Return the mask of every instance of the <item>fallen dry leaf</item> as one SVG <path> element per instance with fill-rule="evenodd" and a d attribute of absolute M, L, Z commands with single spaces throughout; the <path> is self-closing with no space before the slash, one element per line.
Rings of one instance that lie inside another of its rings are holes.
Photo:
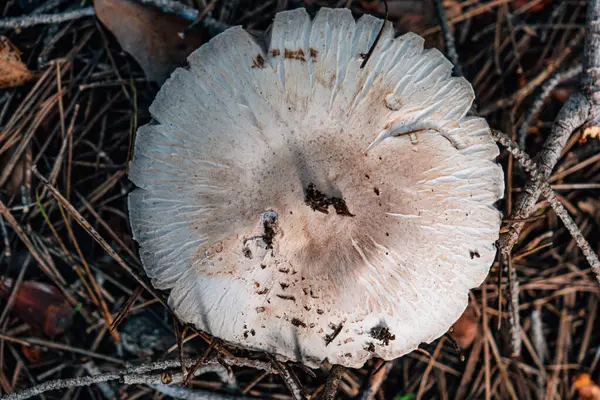
<path fill-rule="evenodd" d="M 450 335 L 462 349 L 466 349 L 470 347 L 477 335 L 479 330 L 479 323 L 475 309 L 470 303 L 469 305 L 458 320 L 453 326 L 449 333 Z"/>
<path fill-rule="evenodd" d="M 574 386 L 578 393 L 578 398 L 581 400 L 600 400 L 600 387 L 596 383 L 592 381 L 590 375 L 587 373 L 581 373 L 574 377 L 573 382 Z"/>
<path fill-rule="evenodd" d="M 22 351 L 26 358 L 33 364 L 38 364 L 41 362 L 42 358 L 42 352 L 40 347 L 36 346 L 27 346 L 23 345 L 22 347 Z"/>
<path fill-rule="evenodd" d="M 123 49 L 135 59 L 144 71 L 149 80 L 162 84 L 176 67 L 184 64 L 188 55 L 205 41 L 207 35 L 204 31 L 198 30 L 191 31 L 184 40 L 179 36 L 190 23 L 180 16 L 165 13 L 153 7 L 136 3 L 130 0 L 94 0 L 94 7 L 98 18 L 114 35 Z"/>
<path fill-rule="evenodd" d="M 21 53 L 17 47 L 13 45 L 7 37 L 0 36 L 0 89 L 2 89 L 19 86 L 28 81 L 33 79 L 37 76 L 30 71 L 27 67 L 21 60 Z"/>
<path fill-rule="evenodd" d="M 59 335 L 65 332 L 71 326 L 73 315 L 73 309 L 65 299 L 63 295 L 58 288 L 53 285 L 34 281 L 23 281 L 18 289 L 11 312 L 32 327 L 33 330 L 38 333 L 43 333 L 47 336 L 51 337 Z M 0 297 L 7 299 L 10 295 L 13 282 L 10 278 L 5 280 L 0 280 Z"/>

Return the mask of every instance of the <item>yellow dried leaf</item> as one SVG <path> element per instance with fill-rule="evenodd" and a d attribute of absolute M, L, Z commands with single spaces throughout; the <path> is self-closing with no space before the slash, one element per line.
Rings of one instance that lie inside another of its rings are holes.
<path fill-rule="evenodd" d="M 19 86 L 37 76 L 29 70 L 24 63 L 21 62 L 21 52 L 11 43 L 7 37 L 0 36 L 0 89 Z"/>

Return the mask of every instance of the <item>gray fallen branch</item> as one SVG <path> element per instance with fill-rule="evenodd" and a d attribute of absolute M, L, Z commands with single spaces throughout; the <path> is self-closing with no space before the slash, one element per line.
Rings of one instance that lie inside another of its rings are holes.
<path fill-rule="evenodd" d="M 204 390 L 193 389 L 185 387 L 174 385 L 157 384 L 149 386 L 165 395 L 169 396 L 176 399 L 195 400 L 256 400 L 256 398 L 246 397 L 212 392 Z"/>
<path fill-rule="evenodd" d="M 41 394 L 50 391 L 73 387 L 83 387 L 98 383 L 121 379 L 121 375 L 117 373 L 108 373 L 99 375 L 68 379 L 60 379 L 47 382 L 34 386 L 19 392 L 3 395 L 0 400 L 24 400 Z"/>
<path fill-rule="evenodd" d="M 54 24 L 86 17 L 94 16 L 95 14 L 93 7 L 89 6 L 80 9 L 53 14 L 38 14 L 15 17 L 4 18 L 0 19 L 0 28 L 7 29 L 16 29 L 29 27 L 42 24 Z"/>
<path fill-rule="evenodd" d="M 503 260 L 508 267 L 509 288 L 508 305 L 510 342 L 511 354 L 512 357 L 519 357 L 522 349 L 521 326 L 519 313 L 520 297 L 519 299 L 520 291 L 520 285 L 516 271 L 509 254 L 503 254 Z"/>
<path fill-rule="evenodd" d="M 136 0 L 141 3 L 151 5 L 160 9 L 164 12 L 176 14 L 190 21 L 195 21 L 199 14 L 198 10 L 186 6 L 182 3 L 177 1 L 171 0 Z"/>
<path fill-rule="evenodd" d="M 552 170 L 560 157 L 561 152 L 573 131 L 584 124 L 589 118 L 591 105 L 581 93 L 576 93 L 570 97 L 561 109 L 552 127 L 551 132 L 542 149 L 535 159 L 541 175 L 539 180 L 529 181 L 525 186 L 522 193 L 516 198 L 511 214 L 511 218 L 517 220 L 528 218 L 534 209 L 541 192 L 540 182 L 546 180 L 550 177 Z M 524 222 L 516 222 L 508 225 L 508 230 L 500 235 L 499 246 L 503 253 L 510 253 L 513 247 L 518 240 L 521 231 L 525 224 Z"/>
<path fill-rule="evenodd" d="M 526 141 L 527 133 L 533 121 L 539 114 L 545 102 L 557 86 L 566 81 L 579 75 L 582 70 L 582 65 L 578 64 L 564 71 L 561 71 L 551 76 L 542 86 L 541 91 L 526 114 L 524 120 L 519 129 L 518 135 L 520 148 L 525 151 L 526 147 Z"/>
<path fill-rule="evenodd" d="M 116 393 L 110 385 L 106 382 L 98 382 L 98 388 L 101 393 L 105 399 L 110 400 L 116 398 Z M 93 361 L 90 361 L 82 365 L 82 368 L 91 376 L 101 375 L 100 369 L 95 365 Z"/>
<path fill-rule="evenodd" d="M 435 0 L 436 9 L 438 16 L 440 28 L 443 33 L 444 43 L 445 47 L 445 51 L 447 56 L 454 66 L 454 71 L 456 76 L 463 76 L 462 69 L 460 63 L 458 54 L 456 48 L 454 35 L 450 28 L 445 8 L 443 4 L 442 0 Z"/>
<path fill-rule="evenodd" d="M 531 314 L 531 333 L 533 346 L 541 365 L 545 365 L 546 359 L 546 350 L 547 346 L 543 330 L 542 314 L 539 308 L 536 308 Z M 539 399 L 545 398 L 546 378 L 546 373 L 541 373 L 537 375 L 536 382 L 536 391 Z"/>
<path fill-rule="evenodd" d="M 345 371 L 344 367 L 336 364 L 331 367 L 321 398 L 321 400 L 333 400 L 338 390 L 339 385 L 342 377 Z"/>
<path fill-rule="evenodd" d="M 592 105 L 590 122 L 589 125 L 596 126 L 600 126 L 600 0 L 589 0 L 587 5 L 583 62 L 582 91 Z"/>
<path fill-rule="evenodd" d="M 4 18 L 0 18 L 0 29 L 16 29 L 29 27 L 42 24 L 54 24 L 88 17 L 95 16 L 95 12 L 94 7 L 90 6 L 79 9 L 60 13 L 46 14 L 35 14 L 16 17 Z M 177 14 L 190 21 L 195 21 L 199 13 L 196 9 L 188 7 L 179 2 L 167 0 L 136 0 L 141 3 L 151 5 L 160 9 L 165 12 Z M 203 27 L 208 30 L 212 36 L 222 32 L 230 27 L 229 25 L 219 21 L 209 16 L 206 16 L 198 23 Z"/>
<path fill-rule="evenodd" d="M 151 385 L 164 384 L 164 371 L 181 367 L 180 359 L 173 359 L 134 366 L 118 372 L 68 379 L 59 379 L 42 383 L 19 392 L 3 395 L 0 400 L 25 400 L 45 392 L 74 387 L 82 387 L 104 382 L 117 380 L 125 384 L 146 384 Z M 256 368 L 275 374 L 279 373 L 269 362 L 239 358 L 222 357 L 225 363 Z M 221 376 L 224 368 L 216 358 L 206 361 L 197 373 L 216 372 Z M 168 374 L 173 383 L 181 382 L 182 373 Z M 185 366 L 190 367 L 198 360 L 194 358 L 185 358 L 183 362 Z M 224 381 L 229 385 L 233 381 Z M 228 397 L 218 397 L 223 400 Z"/>
<path fill-rule="evenodd" d="M 511 212 L 511 218 L 517 220 L 529 217 L 542 191 L 541 184 L 547 180 L 560 157 L 563 148 L 574 130 L 589 122 L 597 126 L 600 125 L 600 0 L 590 0 L 587 6 L 581 90 L 570 97 L 560 110 L 551 128 L 551 132 L 539 154 L 534 159 L 541 174 L 540 179 L 528 182 L 523 191 L 517 198 Z M 499 246 L 503 253 L 510 253 L 513 247 L 518 240 L 520 233 L 525 224 L 521 222 L 509 224 L 507 232 L 500 235 Z"/>
<path fill-rule="evenodd" d="M 164 394 L 177 399 L 198 400 L 222 400 L 241 399 L 236 396 L 189 388 L 178 385 L 186 379 L 186 374 L 179 372 L 165 375 L 165 373 L 159 374 L 141 374 L 127 375 L 123 377 L 122 382 L 127 385 L 140 384 L 147 385 L 156 390 Z M 212 372 L 217 374 L 222 382 L 226 383 L 229 389 L 235 388 L 237 383 L 233 375 L 221 364 L 214 364 L 212 365 L 199 367 L 194 372 L 194 376 L 198 376 L 206 373 Z M 165 383 L 166 380 L 172 383 Z"/>
<path fill-rule="evenodd" d="M 550 177 L 553 167 L 557 162 L 564 147 L 572 132 L 587 121 L 591 107 L 589 103 L 583 95 L 576 93 L 568 99 L 561 109 L 552 127 L 551 132 L 542 149 L 535 159 L 538 164 L 536 171 L 541 170 L 539 178 L 528 180 L 522 192 L 516 199 L 510 215 L 512 219 L 521 220 L 528 218 L 533 211 L 542 191 L 542 183 Z M 510 316 L 509 321 L 511 333 L 511 340 L 510 344 L 513 355 L 519 354 L 521 350 L 520 319 L 518 307 L 518 291 L 514 290 L 518 287 L 518 277 L 514 271 L 508 276 L 509 282 L 509 295 Z M 508 224 L 506 232 L 501 233 L 498 242 L 499 251 L 504 259 L 509 259 L 513 249 L 525 224 L 524 222 L 516 222 Z"/>
<path fill-rule="evenodd" d="M 291 394 L 294 400 L 303 400 L 308 397 L 305 392 L 296 376 L 290 368 L 285 364 L 279 361 L 273 356 L 269 355 L 272 364 L 274 368 L 276 368 Z"/>
<path fill-rule="evenodd" d="M 495 140 L 507 149 L 519 163 L 529 174 L 532 179 L 539 187 L 540 192 L 547 200 L 557 215 L 562 221 L 569 232 L 574 239 L 586 258 L 599 283 L 600 283 L 600 261 L 597 255 L 584 237 L 566 209 L 558 199 L 551 187 L 545 180 L 545 174 L 527 154 L 521 150 L 515 142 L 502 132 L 492 130 L 492 134 Z"/>
<path fill-rule="evenodd" d="M 144 4 L 148 4 L 156 7 L 167 13 L 174 13 L 190 21 L 195 22 L 199 14 L 199 11 L 193 8 L 188 7 L 177 1 L 169 0 L 136 0 Z M 224 31 L 230 27 L 229 25 L 213 18 L 212 16 L 206 15 L 197 23 L 201 26 L 208 30 L 209 34 L 212 36 L 216 35 Z"/>

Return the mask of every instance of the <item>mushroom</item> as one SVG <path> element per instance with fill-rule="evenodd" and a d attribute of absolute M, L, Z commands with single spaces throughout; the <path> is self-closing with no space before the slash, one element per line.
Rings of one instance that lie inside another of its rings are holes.
<path fill-rule="evenodd" d="M 129 175 L 137 187 L 128 197 L 132 229 L 146 271 L 156 288 L 170 290 L 169 303 L 180 319 L 237 346 L 265 351 L 315 367 L 325 361 L 357 368 L 373 356 L 391 360 L 443 335 L 467 307 L 469 290 L 483 283 L 495 256 L 501 216 L 494 204 L 504 193 L 503 172 L 494 159 L 499 153 L 484 119 L 467 115 L 475 94 L 466 79 L 451 77 L 452 64 L 436 49 L 423 50 L 423 38 L 411 33 L 395 38 L 392 25 L 367 14 L 356 21 L 348 9 L 321 9 L 312 20 L 303 8 L 276 14 L 266 49 L 240 27 L 230 28 L 190 55 L 188 67 L 177 69 L 161 89 L 149 110 L 154 121 L 138 130 Z"/>

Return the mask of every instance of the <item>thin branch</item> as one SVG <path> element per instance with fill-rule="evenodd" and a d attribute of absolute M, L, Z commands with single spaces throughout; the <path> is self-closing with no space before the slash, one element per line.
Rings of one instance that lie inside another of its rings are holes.
<path fill-rule="evenodd" d="M 569 232 L 574 239 L 586 258 L 599 283 L 600 283 L 600 260 L 580 231 L 576 224 L 572 219 L 566 209 L 558 199 L 550 186 L 544 179 L 545 173 L 539 171 L 539 168 L 526 153 L 519 149 L 518 145 L 502 132 L 492 130 L 492 134 L 495 140 L 504 146 L 530 175 L 533 181 L 537 183 L 541 192 L 547 200 L 557 215 L 562 221 Z"/>
<path fill-rule="evenodd" d="M 95 16 L 95 12 L 94 7 L 90 6 L 75 10 L 52 14 L 34 14 L 0 19 L 0 29 L 16 29 L 29 27 L 42 24 L 55 24 L 78 19 Z M 137 0 L 143 4 L 148 4 L 156 7 L 167 13 L 173 13 L 194 22 L 199 14 L 198 10 L 188 7 L 176 1 L 166 0 Z M 229 25 L 219 21 L 209 16 L 206 16 L 198 23 L 208 30 L 211 35 L 215 35 L 224 31 L 230 27 Z"/>
<path fill-rule="evenodd" d="M 542 314 L 539 308 L 536 308 L 531 314 L 531 332 L 534 349 L 542 365 L 545 365 L 546 355 L 546 350 L 547 346 L 543 330 Z M 542 374 L 538 374 L 536 381 L 536 389 L 539 398 L 545 398 L 546 377 Z"/>
<path fill-rule="evenodd" d="M 0 19 L 0 28 L 5 29 L 17 29 L 29 27 L 42 24 L 55 24 L 63 22 L 87 17 L 94 16 L 95 12 L 93 7 L 89 6 L 80 9 L 53 14 L 39 14 L 5 18 Z"/>
<path fill-rule="evenodd" d="M 286 364 L 282 363 L 277 360 L 273 356 L 269 355 L 272 365 L 277 369 L 285 384 L 295 400 L 303 400 L 307 398 L 307 397 L 297 378 L 289 368 Z"/>
<path fill-rule="evenodd" d="M 151 385 L 152 388 L 163 394 L 176 399 L 195 400 L 252 400 L 257 398 L 239 396 L 220 393 L 211 392 L 204 390 L 192 389 L 176 385 L 170 385 L 158 384 L 156 385 Z"/>
<path fill-rule="evenodd" d="M 513 265 L 510 253 L 503 255 L 503 261 L 505 261 L 508 267 L 508 305 L 510 338 L 511 356 L 516 358 L 520 356 L 522 347 L 521 332 L 521 325 L 519 311 L 519 307 L 520 301 L 519 297 L 520 293 L 520 287 L 518 278 L 515 267 Z"/>
<path fill-rule="evenodd" d="M 371 374 L 367 381 L 362 393 L 359 396 L 361 400 L 373 400 L 389 374 L 392 369 L 395 365 L 398 359 L 390 361 L 386 361 L 380 360 L 381 364 L 378 365 Z"/>
<path fill-rule="evenodd" d="M 345 371 L 344 367 L 336 364 L 332 366 L 321 398 L 323 400 L 333 400 L 337 392 L 342 376 Z"/>
<path fill-rule="evenodd" d="M 378 44 L 386 25 L 388 16 L 388 8 L 387 1 L 383 0 L 383 2 L 385 9 L 385 14 L 383 22 L 379 31 L 373 43 L 364 57 L 362 62 L 360 65 L 361 69 L 365 67 L 373 52 Z"/>
<path fill-rule="evenodd" d="M 440 28 L 443 33 L 444 43 L 447 56 L 454 66 L 454 71 L 457 76 L 463 76 L 462 69 L 460 63 L 458 54 L 456 49 L 455 40 L 454 36 L 450 28 L 445 8 L 443 4 L 442 0 L 435 0 L 436 11 L 438 15 L 439 23 Z"/>
<path fill-rule="evenodd" d="M 600 0 L 589 0 L 587 6 L 583 62 L 582 91 L 595 108 L 592 111 L 593 122 L 597 123 L 600 113 L 597 108 L 600 104 Z"/>
<path fill-rule="evenodd" d="M 165 371 L 169 369 L 181 367 L 181 362 L 176 359 L 137 365 L 115 373 L 108 373 L 92 376 L 68 379 L 59 379 L 43 383 L 24 390 L 20 392 L 13 393 L 2 396 L 0 400 L 24 400 L 41 394 L 50 391 L 68 388 L 89 386 L 98 383 L 118 380 L 125 384 L 146 384 L 150 385 L 163 384 L 168 380 L 177 383 L 183 380 L 183 374 L 172 374 L 158 371 Z M 277 375 L 278 371 L 272 367 L 270 363 L 257 360 L 250 360 L 239 358 L 224 358 L 229 363 L 241 366 L 247 366 L 267 371 Z M 214 368 L 223 368 L 217 359 L 215 358 L 205 362 L 205 366 L 198 371 L 198 374 L 208 372 L 217 372 Z M 184 365 L 191 367 L 197 360 L 193 358 L 187 358 L 183 360 Z"/>
<path fill-rule="evenodd" d="M 519 147 L 525 151 L 526 147 L 526 139 L 528 131 L 533 121 L 539 114 L 545 102 L 557 86 L 575 77 L 581 73 L 582 69 L 582 65 L 578 64 L 568 69 L 554 74 L 541 86 L 541 91 L 526 114 L 524 120 L 519 129 Z"/>
<path fill-rule="evenodd" d="M 184 4 L 177 1 L 169 0 L 136 0 L 143 4 L 148 4 L 158 8 L 164 12 L 176 14 L 190 21 L 196 21 L 200 13 L 196 9 L 185 6 Z M 229 25 L 215 19 L 208 15 L 201 18 L 198 24 L 208 30 L 209 34 L 213 36 L 224 31 L 230 27 Z"/>
<path fill-rule="evenodd" d="M 127 272 L 142 286 L 160 302 L 164 305 L 167 310 L 172 314 L 172 311 L 162 298 L 159 293 L 150 286 L 136 274 L 134 270 L 126 264 L 124 260 L 120 256 L 102 237 L 93 227 L 54 186 L 50 184 L 46 178 L 39 173 L 35 164 L 31 169 L 31 170 L 50 192 L 54 197 L 86 232 Z"/>
<path fill-rule="evenodd" d="M 527 183 L 522 193 L 516 200 L 511 213 L 511 218 L 516 219 L 528 218 L 533 210 L 542 191 L 541 183 L 548 179 L 561 154 L 563 148 L 574 130 L 589 122 L 595 125 L 599 125 L 600 115 L 600 0 L 592 0 L 588 2 L 585 35 L 581 91 L 571 96 L 560 110 L 552 127 L 550 135 L 535 160 L 541 174 L 540 178 Z M 518 239 L 525 223 L 517 223 L 508 225 L 508 231 L 500 235 L 499 246 L 502 252 L 510 252 Z"/>
<path fill-rule="evenodd" d="M 20 392 L 13 393 L 2 396 L 0 400 L 24 400 L 41 394 L 50 391 L 73 387 L 83 387 L 92 385 L 98 383 L 121 379 L 121 375 L 117 373 L 108 373 L 99 375 L 68 379 L 60 379 L 43 383 L 24 390 Z"/>
<path fill-rule="evenodd" d="M 560 110 L 551 130 L 550 135 L 544 144 L 542 149 L 536 158 L 536 162 L 541 173 L 540 179 L 531 181 L 526 184 L 522 192 L 516 199 L 511 214 L 511 219 L 519 220 L 528 218 L 534 209 L 541 192 L 540 185 L 540 180 L 547 180 L 559 158 L 562 150 L 573 131 L 584 124 L 588 119 L 590 113 L 591 105 L 581 93 L 576 93 L 570 97 Z M 524 222 L 509 223 L 507 231 L 500 235 L 499 246 L 502 252 L 510 252 L 517 241 L 520 233 L 524 226 Z"/>

